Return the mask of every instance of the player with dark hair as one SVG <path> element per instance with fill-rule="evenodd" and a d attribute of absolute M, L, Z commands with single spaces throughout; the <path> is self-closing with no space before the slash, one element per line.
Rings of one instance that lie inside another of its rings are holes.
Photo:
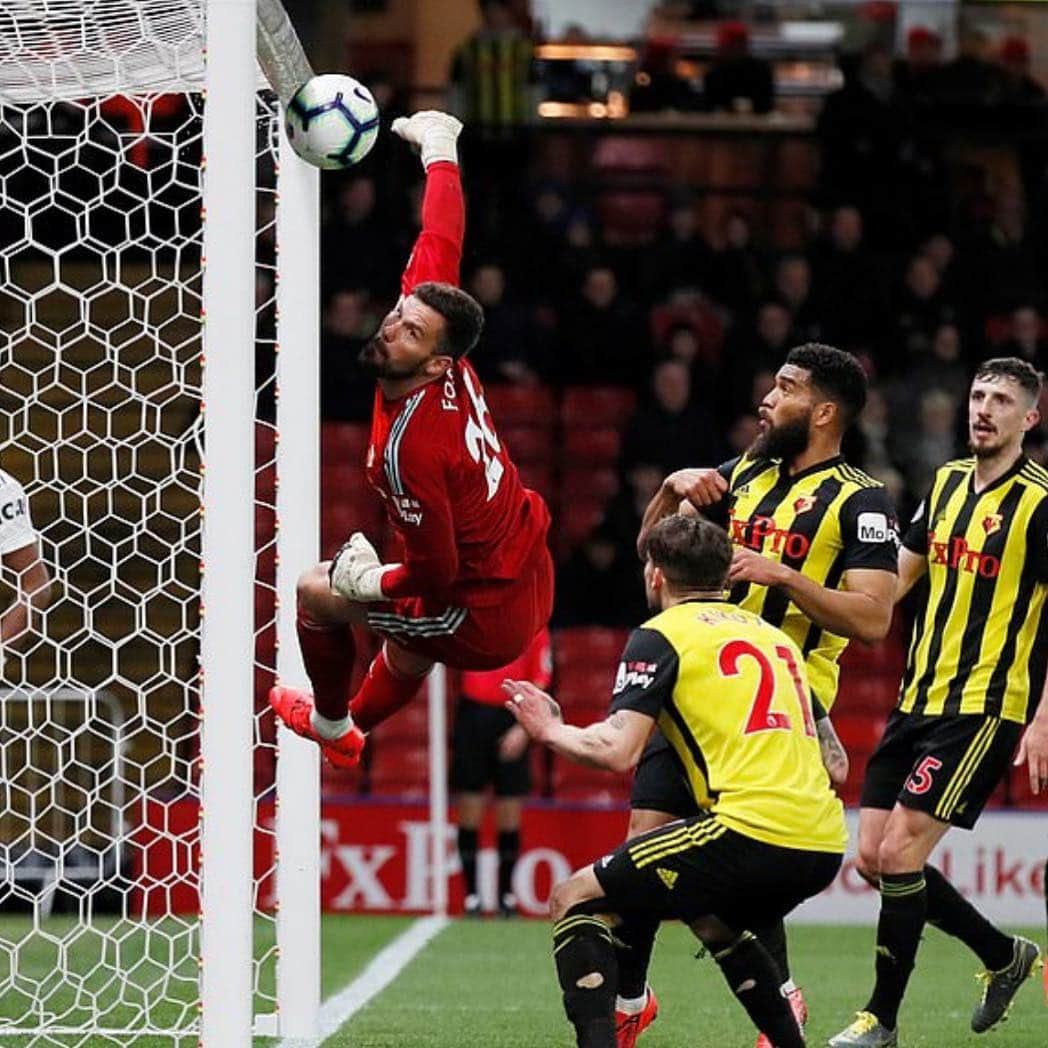
<path fill-rule="evenodd" d="M 651 525 L 668 515 L 699 510 L 726 526 L 735 549 L 729 576 L 732 602 L 782 629 L 803 653 L 828 769 L 836 782 L 846 778 L 847 762 L 825 713 L 836 700 L 840 656 L 851 637 L 870 642 L 883 638 L 890 627 L 897 555 L 897 528 L 894 509 L 882 485 L 843 461 L 841 438 L 865 405 L 867 376 L 853 355 L 829 346 L 811 343 L 791 349 L 760 409 L 762 434 L 744 455 L 715 469 L 685 469 L 668 476 L 646 511 L 638 543 L 642 551 Z M 673 750 L 657 732 L 638 767 L 631 799 L 630 837 L 694 812 L 694 801 L 686 791 Z M 657 925 L 636 922 L 621 935 L 619 1003 L 620 1048 L 629 1048 L 658 1011 L 654 996 L 645 979 Z M 802 1025 L 807 1014 L 803 996 L 790 977 L 785 930 L 778 921 L 769 928 L 753 927 L 783 972 L 783 987 Z"/>
<path fill-rule="evenodd" d="M 897 1017 L 926 921 L 966 943 L 985 964 L 984 991 L 970 1022 L 974 1032 L 986 1031 L 1004 1016 L 1016 992 L 1040 961 L 1035 942 L 1001 932 L 971 905 L 927 859 L 952 825 L 971 830 L 1020 744 L 1016 764 L 1028 761 L 1031 787 L 1036 793 L 1048 787 L 1048 702 L 1045 698 L 1048 655 L 1048 471 L 1024 457 L 1023 436 L 1037 424 L 1041 378 L 1031 365 L 1016 358 L 998 358 L 979 365 L 970 390 L 968 412 L 969 442 L 974 456 L 942 465 L 903 538 L 897 600 L 926 575 L 928 592 L 916 617 L 898 704 L 866 769 L 860 809 L 859 870 L 881 893 L 873 994 L 852 1023 L 828 1043 L 835 1048 L 891 1048 L 897 1044 Z"/>
<path fill-rule="evenodd" d="M 725 601 L 725 584 L 733 547 L 723 529 L 701 518 L 674 516 L 655 524 L 645 539 L 645 591 L 654 616 L 632 633 L 621 657 L 608 719 L 584 728 L 565 725 L 549 696 L 525 681 L 506 681 L 507 707 L 533 737 L 576 762 L 619 772 L 635 766 L 657 722 L 671 746 L 693 801 L 693 815 L 635 838 L 555 887 L 551 896 L 555 958 L 566 1013 L 576 1029 L 579 1048 L 611 1048 L 622 1041 L 614 1017 L 618 968 L 613 940 L 637 920 L 677 919 L 686 922 L 711 952 L 733 992 L 755 1024 L 776 1048 L 803 1048 L 804 1037 L 780 988 L 781 976 L 771 956 L 747 928 L 773 923 L 830 884 L 839 869 L 847 837 L 841 802 L 833 792 L 821 761 L 801 648 L 783 632 L 757 615 Z"/>
<path fill-rule="evenodd" d="M 320 563 L 297 580 L 298 636 L 313 695 L 282 686 L 271 689 L 270 704 L 289 729 L 320 744 L 326 757 L 339 767 L 358 762 L 366 732 L 413 698 L 435 661 L 471 671 L 499 668 L 519 657 L 550 617 L 554 573 L 546 542 L 550 514 L 540 495 L 524 487 L 494 427 L 481 385 L 466 356 L 479 337 L 484 317 L 478 304 L 457 286 L 465 225 L 465 208 L 457 160 L 458 120 L 440 112 L 420 112 L 394 122 L 393 131 L 419 149 L 426 174 L 421 230 L 402 278 L 400 299 L 359 355 L 362 368 L 377 379 L 370 440 L 365 467 L 368 481 L 382 499 L 399 547 L 399 561 L 384 564 L 364 534 L 355 532 L 330 563 Z M 351 627 L 364 623 L 386 639 L 355 696 L 349 695 L 355 653 Z"/>

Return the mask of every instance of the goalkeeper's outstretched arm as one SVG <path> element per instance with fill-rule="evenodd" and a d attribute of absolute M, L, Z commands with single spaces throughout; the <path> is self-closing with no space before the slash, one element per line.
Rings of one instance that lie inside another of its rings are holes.
<path fill-rule="evenodd" d="M 398 118 L 393 124 L 392 131 L 418 149 L 426 174 L 426 181 L 422 207 L 422 227 L 401 280 L 401 293 L 407 296 L 417 284 L 429 281 L 443 282 L 458 286 L 465 228 L 465 204 L 458 165 L 457 140 L 463 126 L 455 117 L 436 111 L 421 111 L 408 118 Z"/>

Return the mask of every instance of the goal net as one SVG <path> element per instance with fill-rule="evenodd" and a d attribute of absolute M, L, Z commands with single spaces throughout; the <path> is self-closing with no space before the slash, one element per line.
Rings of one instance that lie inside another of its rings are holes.
<path fill-rule="evenodd" d="M 52 602 L 4 653 L 0 725 L 0 1041 L 5 1045 L 197 1044 L 200 1038 L 201 581 L 206 430 L 202 408 L 204 36 L 203 0 L 7 0 L 0 15 L 0 465 L 22 483 L 54 584 Z M 276 101 L 257 93 L 255 498 L 256 573 L 255 616 L 253 1013 L 276 1011 L 273 814 L 274 728 L 263 701 L 275 670 L 275 487 Z"/>

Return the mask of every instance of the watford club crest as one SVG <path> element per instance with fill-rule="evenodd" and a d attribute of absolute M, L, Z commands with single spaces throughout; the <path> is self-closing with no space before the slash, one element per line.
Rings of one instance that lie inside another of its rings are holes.
<path fill-rule="evenodd" d="M 989 514 L 982 520 L 982 526 L 986 535 L 989 536 L 1000 530 L 1003 522 L 1003 518 L 1001 514 Z"/>
<path fill-rule="evenodd" d="M 793 504 L 794 514 L 802 514 L 808 512 L 815 506 L 817 501 L 815 497 L 810 495 L 798 497 Z"/>

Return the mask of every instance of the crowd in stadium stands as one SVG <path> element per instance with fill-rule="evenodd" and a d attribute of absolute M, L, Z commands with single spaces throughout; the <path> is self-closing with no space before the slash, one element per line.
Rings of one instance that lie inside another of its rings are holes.
<path fill-rule="evenodd" d="M 659 220 L 621 237 L 589 169 L 552 177 L 529 162 L 528 139 L 506 141 L 485 161 L 467 145 L 463 171 L 471 210 L 463 282 L 486 309 L 486 329 L 471 358 L 486 385 L 489 407 L 527 483 L 545 494 L 556 517 L 551 539 L 558 562 L 555 647 L 559 695 L 569 705 L 604 700 L 624 631 L 645 617 L 635 544 L 641 513 L 662 477 L 679 466 L 717 463 L 744 450 L 757 435 L 756 408 L 790 347 L 807 340 L 825 341 L 858 353 L 872 378 L 870 401 L 845 447 L 849 460 L 884 481 L 906 520 L 938 465 L 963 449 L 964 401 L 973 364 L 990 355 L 1014 355 L 1048 367 L 1047 111 L 1042 88 L 1028 75 L 1029 47 L 1012 37 L 990 51 L 984 36 L 966 33 L 957 59 L 943 63 L 941 40 L 920 27 L 910 32 L 906 56 L 896 60 L 877 41 L 843 60 L 844 86 L 826 99 L 816 125 L 821 174 L 808 199 L 808 232 L 804 243 L 776 244 L 762 208 L 743 194 L 712 230 L 700 190 L 667 186 L 653 213 Z M 373 385 L 356 372 L 355 354 L 385 312 L 415 230 L 403 220 L 419 191 L 409 168 L 390 152 L 351 174 L 325 177 L 323 351 L 325 555 L 354 527 L 380 531 L 382 514 L 350 472 L 365 446 Z M 897 687 L 902 651 L 899 635 L 875 652 L 854 645 L 846 657 L 841 730 L 859 775 Z M 577 769 L 557 760 L 537 770 L 538 791 L 562 798 L 623 799 L 626 784 L 580 778 Z M 406 737 L 375 744 L 371 791 L 411 789 L 425 778 L 422 736 L 415 740 L 418 783 L 407 774 Z M 957 159 L 957 140 L 989 129 L 988 148 Z M 1048 428 L 1043 424 L 1027 441 L 1031 456 L 1048 461 Z M 493 179 L 493 166 L 515 164 L 514 178 Z M 854 800 L 858 777 L 844 792 Z"/>

